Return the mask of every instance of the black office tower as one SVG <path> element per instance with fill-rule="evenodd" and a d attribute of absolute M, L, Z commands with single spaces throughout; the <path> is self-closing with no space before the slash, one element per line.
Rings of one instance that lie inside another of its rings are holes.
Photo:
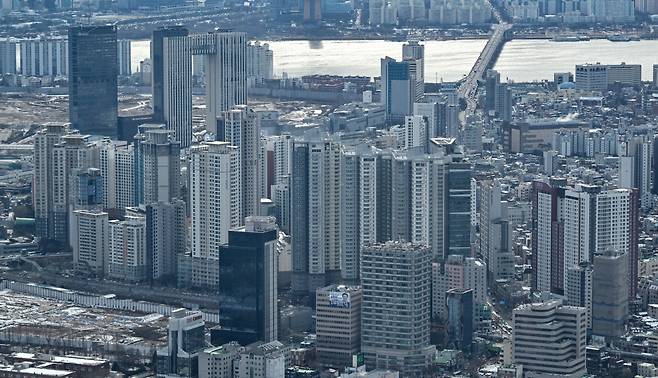
<path fill-rule="evenodd" d="M 117 54 L 117 31 L 115 25 L 90 25 L 86 26 L 73 26 L 69 28 L 68 38 L 69 50 L 68 58 L 69 86 L 69 119 L 72 127 L 83 133 L 104 135 L 114 137 L 117 132 L 117 117 L 118 113 L 117 90 L 118 59 Z"/>
<path fill-rule="evenodd" d="M 235 340 L 242 345 L 247 345 L 257 341 L 271 342 L 277 339 L 278 312 L 277 301 L 277 260 L 275 248 L 277 237 L 275 217 L 247 217 L 245 227 L 229 231 L 228 245 L 221 247 L 219 253 L 219 306 L 220 326 L 211 330 L 211 341 L 213 345 L 218 346 Z"/>

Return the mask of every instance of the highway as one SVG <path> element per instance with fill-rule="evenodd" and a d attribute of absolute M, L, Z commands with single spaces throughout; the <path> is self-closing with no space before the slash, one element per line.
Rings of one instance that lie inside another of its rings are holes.
<path fill-rule="evenodd" d="M 487 69 L 493 65 L 495 59 L 497 59 L 497 53 L 505 42 L 505 33 L 512 28 L 512 25 L 504 21 L 503 17 L 497 8 L 490 3 L 489 5 L 493 15 L 498 23 L 493 25 L 492 35 L 491 36 L 468 75 L 463 79 L 458 90 L 460 97 L 465 99 L 467 105 L 464 116 L 464 120 L 470 115 L 474 114 L 477 106 L 477 96 L 478 82 L 484 79 Z"/>
<path fill-rule="evenodd" d="M 465 113 L 465 118 L 474 113 L 477 106 L 477 96 L 478 82 L 484 79 L 487 68 L 491 66 L 496 57 L 499 50 L 505 42 L 505 33 L 512 28 L 512 25 L 504 22 L 493 25 L 492 34 L 473 67 L 460 86 L 458 91 L 461 98 L 465 98 L 467 107 Z"/>

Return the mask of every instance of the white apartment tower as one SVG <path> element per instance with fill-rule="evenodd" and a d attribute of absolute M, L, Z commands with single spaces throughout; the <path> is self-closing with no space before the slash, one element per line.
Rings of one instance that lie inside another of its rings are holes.
<path fill-rule="evenodd" d="M 35 214 L 36 232 L 37 236 L 44 238 L 53 238 L 53 201 L 54 173 L 55 165 L 52 157 L 54 146 L 60 143 L 61 139 L 68 131 L 67 126 L 63 124 L 47 124 L 46 127 L 35 135 L 34 148 L 34 179 L 32 189 L 33 202 Z"/>
<path fill-rule="evenodd" d="M 129 282 L 138 282 L 143 281 L 149 278 L 147 249 L 146 246 L 146 224 L 144 218 L 132 217 L 127 217 L 126 221 L 113 220 L 109 222 L 109 238 L 107 275 L 112 278 Z"/>
<path fill-rule="evenodd" d="M 243 218 L 241 212 L 241 187 L 239 165 L 238 149 L 226 142 L 207 142 L 191 148 L 190 167 L 190 198 L 192 225 L 191 231 L 192 253 L 193 257 L 217 259 L 220 245 L 228 243 L 228 233 L 230 229 L 240 226 Z"/>
<path fill-rule="evenodd" d="M 233 168 L 238 170 L 241 177 L 241 214 L 242 218 L 253 215 L 258 215 L 259 210 L 260 198 L 259 151 L 260 153 L 260 122 L 255 111 L 244 105 L 236 105 L 229 110 L 221 113 L 220 117 L 217 121 L 219 130 L 218 131 L 219 139 L 224 141 L 237 148 L 239 159 L 238 165 Z"/>
<path fill-rule="evenodd" d="M 73 262 L 76 270 L 88 273 L 92 272 L 100 277 L 104 275 L 107 262 L 106 259 L 108 254 L 107 249 L 109 244 L 108 217 L 108 213 L 96 210 L 77 210 L 72 212 L 71 217 L 71 235 L 70 239 L 73 252 Z"/>

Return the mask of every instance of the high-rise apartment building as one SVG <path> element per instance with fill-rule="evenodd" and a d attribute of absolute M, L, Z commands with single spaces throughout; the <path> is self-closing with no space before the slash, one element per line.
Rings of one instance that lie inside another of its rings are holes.
<path fill-rule="evenodd" d="M 104 275 L 107 262 L 109 240 L 108 217 L 108 213 L 97 210 L 74 210 L 71 215 L 71 235 L 70 240 L 73 253 L 73 263 L 76 270 L 80 272 L 94 274 L 100 278 Z"/>
<path fill-rule="evenodd" d="M 52 77 L 59 76 L 66 76 L 68 73 L 68 43 L 66 39 L 61 37 L 51 38 L 42 36 L 32 39 L 22 39 L 19 41 L 20 51 L 20 61 L 21 67 L 20 72 L 22 75 L 40 77 L 48 76 Z M 14 51 L 14 58 L 16 57 Z"/>
<path fill-rule="evenodd" d="M 435 347 L 430 344 L 431 268 L 432 252 L 427 246 L 408 243 L 388 242 L 383 244 L 375 244 L 363 248 L 361 268 L 362 295 L 361 352 L 364 354 L 366 365 L 379 369 L 391 369 L 400 371 L 403 376 L 423 376 L 435 353 Z"/>
<path fill-rule="evenodd" d="M 137 204 L 136 200 L 135 158 L 134 147 L 131 145 L 120 144 L 106 139 L 98 142 L 99 156 L 99 166 L 103 180 L 103 187 L 102 200 L 104 209 L 114 209 L 122 212 L 127 207 L 133 206 Z"/>
<path fill-rule="evenodd" d="M 242 223 L 241 204 L 241 190 L 238 149 L 226 142 L 207 142 L 191 148 L 190 155 L 190 199 L 192 227 L 190 236 L 191 240 L 192 253 L 193 257 L 217 259 L 220 246 L 228 242 L 229 230 L 238 226 Z"/>
<path fill-rule="evenodd" d="M 115 25 L 91 25 L 89 26 L 73 26 L 69 28 L 68 37 L 69 112 L 69 119 L 72 127 L 85 133 L 113 136 L 117 135 L 117 120 L 118 110 L 117 87 L 118 62 L 117 55 L 117 30 Z"/>
<path fill-rule="evenodd" d="M 565 304 L 571 306 L 582 307 L 586 309 L 587 319 L 587 328 L 592 329 L 592 307 L 593 285 L 593 264 L 589 262 L 583 262 L 578 265 L 567 268 L 567 272 L 565 286 Z M 622 275 L 621 279 L 626 279 Z"/>
<path fill-rule="evenodd" d="M 171 202 L 176 198 L 181 198 L 180 179 L 181 166 L 180 159 L 180 142 L 176 141 L 174 133 L 169 130 L 163 129 L 148 130 L 144 134 L 145 138 L 140 143 L 139 153 L 142 160 L 134 163 L 144 165 L 140 168 L 143 173 L 143 181 L 139 185 L 143 191 L 143 200 L 142 204 L 149 204 L 159 202 Z"/>
<path fill-rule="evenodd" d="M 611 250 L 627 254 L 629 261 L 628 287 L 630 299 L 635 296 L 637 285 L 637 268 L 639 220 L 639 197 L 636 189 L 621 189 L 603 190 L 599 187 L 580 184 L 573 188 L 565 188 L 553 183 L 533 182 L 532 246 L 533 289 L 537 291 L 549 291 L 554 293 L 563 294 L 567 270 L 584 262 L 592 262 L 595 255 Z"/>
<path fill-rule="evenodd" d="M 46 189 L 51 192 L 52 218 L 49 218 L 49 225 L 51 233 L 49 238 L 57 240 L 68 246 L 69 232 L 69 218 L 71 207 L 71 192 L 75 186 L 77 174 L 86 170 L 94 165 L 95 155 L 95 147 L 89 143 L 87 137 L 77 134 L 62 135 L 60 143 L 53 146 L 51 155 L 52 163 L 51 168 L 52 180 L 48 182 L 51 186 Z"/>
<path fill-rule="evenodd" d="M 118 71 L 118 75 L 123 76 L 130 76 L 132 72 L 131 65 L 131 40 L 118 40 L 117 45 Z"/>
<path fill-rule="evenodd" d="M 171 26 L 153 30 L 151 45 L 152 69 L 152 78 L 151 83 L 152 87 L 154 120 L 158 122 L 164 122 L 169 130 L 173 130 L 175 140 L 179 141 L 182 148 L 188 148 L 192 141 L 192 64 L 191 41 L 188 37 L 188 30 L 181 26 Z"/>
<path fill-rule="evenodd" d="M 9 38 L 0 39 L 0 74 L 15 74 L 17 70 L 16 64 L 17 50 L 17 41 Z"/>
<path fill-rule="evenodd" d="M 265 80 L 269 80 L 274 77 L 273 70 L 273 53 L 270 49 L 267 43 L 262 44 L 259 42 L 248 43 L 247 50 L 247 77 L 249 86 L 253 86 L 257 84 L 262 84 Z"/>
<path fill-rule="evenodd" d="M 524 373 L 540 375 L 558 375 L 564 377 L 582 377 L 586 372 L 586 331 L 587 327 L 586 310 L 581 307 L 564 306 L 558 301 L 554 300 L 549 302 L 528 304 L 517 307 L 513 312 L 512 360 L 514 364 L 523 366 Z"/>
<path fill-rule="evenodd" d="M 293 259 L 292 266 L 293 270 L 292 283 L 294 291 L 315 293 L 316 289 L 325 285 L 328 274 L 339 274 L 341 268 L 340 257 L 340 143 L 330 138 L 311 138 L 307 140 L 294 142 L 292 155 L 291 215 L 292 249 Z"/>
<path fill-rule="evenodd" d="M 391 222 L 390 206 L 392 202 L 390 197 L 392 188 L 391 179 L 391 167 L 392 155 L 372 147 L 358 146 L 354 148 L 344 147 L 341 156 L 340 185 L 340 236 L 341 270 L 342 278 L 348 282 L 358 282 L 360 271 L 360 251 L 362 246 L 374 243 L 391 240 L 390 226 Z"/>
<path fill-rule="evenodd" d="M 319 363 L 326 367 L 330 367 L 340 370 L 352 365 L 352 357 L 360 352 L 361 344 L 361 303 L 362 299 L 361 288 L 357 286 L 331 285 L 317 290 L 316 299 L 315 327 L 317 336 L 316 351 Z"/>
<path fill-rule="evenodd" d="M 53 151 L 55 146 L 61 142 L 61 138 L 68 132 L 67 126 L 63 124 L 47 124 L 45 128 L 36 133 L 34 143 L 34 178 L 32 188 L 33 203 L 35 215 L 36 236 L 46 239 L 50 239 L 55 238 L 53 221 L 54 213 L 54 195 L 53 191 L 54 187 L 54 175 L 55 163 L 53 159 Z"/>
<path fill-rule="evenodd" d="M 639 192 L 640 200 L 640 204 L 643 209 L 648 209 L 652 204 L 652 182 L 654 167 L 654 142 L 652 137 L 644 136 L 633 136 L 619 144 L 619 187 L 624 188 L 636 188 Z"/>
<path fill-rule="evenodd" d="M 220 118 L 216 120 L 217 124 L 217 139 L 236 147 L 239 157 L 239 163 L 236 167 L 241 177 L 241 213 L 243 217 L 258 215 L 260 202 L 260 189 L 259 185 L 261 178 L 259 174 L 260 130 L 260 121 L 255 111 L 244 105 L 236 105 L 229 110 L 221 113 Z"/>
<path fill-rule="evenodd" d="M 107 273 L 108 277 L 119 280 L 130 282 L 139 282 L 147 280 L 150 275 L 147 271 L 148 265 L 148 261 L 146 245 L 146 226 L 144 218 L 128 217 L 125 221 L 113 220 L 109 222 L 109 245 L 108 250 Z"/>
<path fill-rule="evenodd" d="M 220 326 L 212 331 L 212 341 L 214 345 L 220 345 L 232 341 L 236 341 L 243 345 L 259 341 L 271 342 L 277 339 L 278 333 L 277 278 L 278 268 L 275 247 L 277 239 L 277 230 L 274 217 L 246 217 L 246 226 L 229 231 L 228 244 L 219 248 L 219 286 Z"/>
<path fill-rule="evenodd" d="M 162 282 L 175 282 L 178 258 L 186 252 L 187 239 L 186 206 L 182 200 L 175 199 L 170 202 L 159 202 L 146 205 L 146 245 L 147 267 L 150 280 Z"/>

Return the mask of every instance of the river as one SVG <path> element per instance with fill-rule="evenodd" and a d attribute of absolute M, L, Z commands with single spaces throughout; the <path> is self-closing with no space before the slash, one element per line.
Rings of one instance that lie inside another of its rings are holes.
<path fill-rule="evenodd" d="M 548 40 L 514 40 L 506 44 L 495 67 L 501 74 L 501 78 L 508 78 L 517 82 L 528 82 L 552 78 L 554 72 L 573 71 L 576 64 L 587 63 L 616 63 L 643 64 L 643 80 L 651 80 L 652 64 L 658 64 L 658 40 L 649 40 L 626 42 L 612 42 L 605 40 L 595 40 L 583 42 L 555 42 Z M 284 72 L 293 77 L 310 74 L 325 74 L 379 76 L 380 72 L 379 59 L 387 55 L 397 59 L 401 57 L 402 42 L 379 40 L 350 40 L 346 41 L 281 41 L 269 42 L 274 54 L 274 75 L 281 76 Z M 426 47 L 425 78 L 427 82 L 456 81 L 468 73 L 486 42 L 485 40 L 451 40 L 449 41 L 424 41 Z M 132 41 L 132 69 L 136 71 L 140 61 L 150 55 L 149 41 Z"/>

